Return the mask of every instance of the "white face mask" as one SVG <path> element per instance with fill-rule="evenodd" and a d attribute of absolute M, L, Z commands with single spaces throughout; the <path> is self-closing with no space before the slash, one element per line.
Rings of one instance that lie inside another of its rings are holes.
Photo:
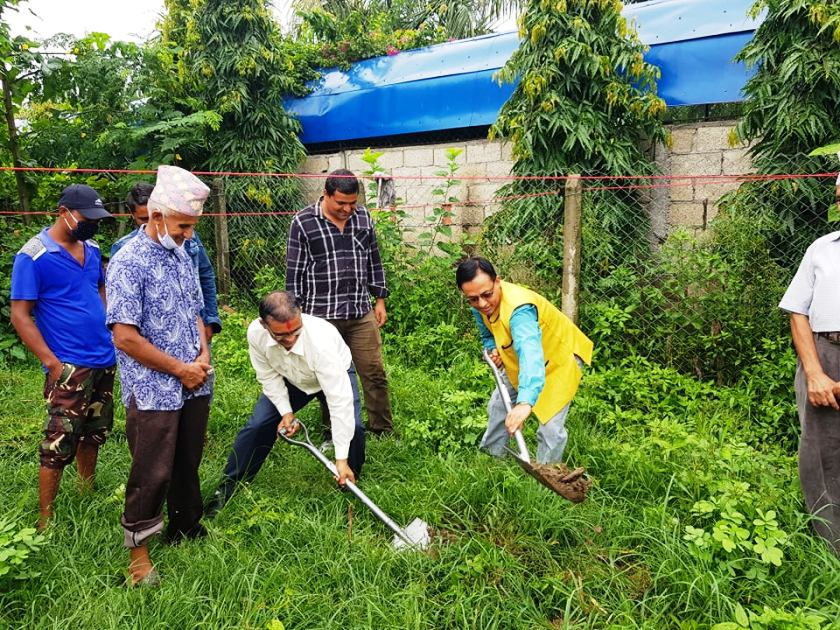
<path fill-rule="evenodd" d="M 159 242 L 165 249 L 170 250 L 174 250 L 184 246 L 183 245 L 179 246 L 168 232 L 168 228 L 164 220 L 163 222 L 165 231 L 165 234 L 161 235 L 156 225 L 156 230 Z"/>

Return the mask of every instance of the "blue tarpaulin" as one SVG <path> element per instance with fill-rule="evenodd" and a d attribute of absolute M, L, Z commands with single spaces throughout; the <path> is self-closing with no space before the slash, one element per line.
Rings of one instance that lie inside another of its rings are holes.
<path fill-rule="evenodd" d="M 315 84 L 313 93 L 303 98 L 290 98 L 285 101 L 286 108 L 300 119 L 303 127 L 302 141 L 306 144 L 325 143 L 491 125 L 516 86 L 510 84 L 498 85 L 491 76 L 504 65 L 518 45 L 517 33 L 502 33 L 437 45 L 355 63 L 348 71 L 327 70 Z M 749 75 L 743 64 L 733 62 L 733 57 L 750 39 L 761 18 L 754 20 L 746 16 L 754 0 L 653 0 L 625 7 L 623 14 L 635 23 L 642 41 L 651 46 L 645 60 L 660 67 L 663 74 L 657 89 L 668 105 L 707 104 L 742 100 L 741 90 Z"/>

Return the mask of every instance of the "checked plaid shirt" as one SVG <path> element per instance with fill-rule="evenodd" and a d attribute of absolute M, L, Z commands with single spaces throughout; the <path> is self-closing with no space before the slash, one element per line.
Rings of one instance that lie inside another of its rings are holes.
<path fill-rule="evenodd" d="M 343 233 L 324 216 L 319 201 L 299 211 L 293 218 L 289 233 L 287 252 L 286 290 L 293 292 L 302 302 L 302 312 L 325 319 L 360 319 L 371 310 L 371 296 L 384 299 L 388 295 L 383 268 L 370 213 L 362 206 L 358 206 L 347 222 Z"/>

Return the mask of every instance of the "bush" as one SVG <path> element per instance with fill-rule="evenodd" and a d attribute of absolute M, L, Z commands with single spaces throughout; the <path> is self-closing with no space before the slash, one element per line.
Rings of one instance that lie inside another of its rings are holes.
<path fill-rule="evenodd" d="M 10 579 L 22 580 L 41 575 L 27 566 L 32 560 L 31 556 L 37 552 L 46 542 L 45 536 L 37 534 L 35 528 L 26 528 L 18 529 L 17 525 L 8 517 L 0 517 L 0 584 Z"/>

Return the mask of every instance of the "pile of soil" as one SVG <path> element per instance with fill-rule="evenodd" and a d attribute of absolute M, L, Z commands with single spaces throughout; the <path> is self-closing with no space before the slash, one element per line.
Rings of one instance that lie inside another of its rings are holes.
<path fill-rule="evenodd" d="M 585 500 L 587 492 L 592 482 L 585 474 L 585 468 L 578 468 L 571 470 L 563 464 L 540 464 L 532 462 L 528 472 L 542 484 L 563 497 L 574 503 L 579 503 Z"/>

